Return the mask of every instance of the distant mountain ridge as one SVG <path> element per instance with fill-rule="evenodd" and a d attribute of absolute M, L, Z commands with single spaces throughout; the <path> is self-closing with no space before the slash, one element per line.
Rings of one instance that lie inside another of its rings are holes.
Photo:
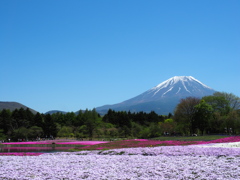
<path fill-rule="evenodd" d="M 44 114 L 50 114 L 50 115 L 58 113 L 65 114 L 68 112 L 57 110 L 51 110 L 49 111 L 48 111 Z"/>
<path fill-rule="evenodd" d="M 154 111 L 159 114 L 164 114 L 173 113 L 174 109 L 181 99 L 189 96 L 198 97 L 200 98 L 204 96 L 211 95 L 216 91 L 204 84 L 198 80 L 191 76 L 175 76 L 163 82 L 143 93 L 137 96 L 123 102 L 112 105 L 107 105 L 95 108 L 100 114 L 104 114 L 109 110 L 107 109 L 112 109 L 118 111 L 128 111 L 137 112 L 142 111 L 147 112 Z"/>
<path fill-rule="evenodd" d="M 159 114 L 163 115 L 167 115 L 169 113 L 173 113 L 174 109 L 181 99 L 191 96 L 200 98 L 204 96 L 212 95 L 216 91 L 198 80 L 191 76 L 175 76 L 171 78 L 144 92 L 141 94 L 132 98 L 116 104 L 110 105 L 106 105 L 96 108 L 97 112 L 102 115 L 106 114 L 109 109 L 117 111 L 124 111 L 139 112 L 141 111 L 149 113 L 149 112 L 154 111 Z M 4 102 L 0 101 L 0 111 L 3 109 L 8 109 L 12 111 L 16 109 L 24 108 L 24 109 L 28 108 L 35 114 L 38 112 L 22 104 L 15 102 Z M 46 114 L 62 113 L 64 114 L 68 112 L 56 110 L 52 110 L 45 113 Z M 80 111 L 77 111 L 76 114 Z"/>
<path fill-rule="evenodd" d="M 19 109 L 21 108 L 25 109 L 29 108 L 30 111 L 34 114 L 38 113 L 37 112 L 37 111 L 30 108 L 24 105 L 17 102 L 6 102 L 0 101 L 0 111 L 4 109 L 9 109 L 7 110 L 14 111 L 15 109 Z"/>

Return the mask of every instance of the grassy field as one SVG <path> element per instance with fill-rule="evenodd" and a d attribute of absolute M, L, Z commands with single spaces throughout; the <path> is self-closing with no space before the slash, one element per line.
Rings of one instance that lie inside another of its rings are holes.
<path fill-rule="evenodd" d="M 160 137 L 152 139 L 137 139 L 121 140 L 111 141 L 106 143 L 93 145 L 80 148 L 76 148 L 76 149 L 87 150 L 100 150 L 126 148 L 147 147 L 168 146 L 181 146 L 201 144 L 206 144 L 211 142 L 214 141 L 214 143 L 219 142 L 223 142 L 227 141 L 234 142 L 239 141 L 239 136 L 230 136 L 232 137 L 226 136 L 213 135 L 211 136 L 206 136 L 186 137 L 176 137 L 170 136 Z"/>
<path fill-rule="evenodd" d="M 228 137 L 230 136 L 222 135 L 205 135 L 203 136 L 163 136 L 151 139 L 154 140 L 159 140 L 166 141 L 171 140 L 186 141 L 209 141 L 218 139 Z"/>
<path fill-rule="evenodd" d="M 150 138 L 150 140 L 154 140 L 169 141 L 173 140 L 182 141 L 209 141 L 223 138 L 231 136 L 229 135 L 205 135 L 203 136 L 159 136 L 161 137 Z M 140 138 L 136 138 L 132 137 L 133 138 L 94 138 L 91 140 L 97 140 L 95 141 L 100 140 L 110 141 L 114 141 L 118 140 L 116 141 L 131 139 L 138 139 Z M 88 140 L 87 138 L 86 140 Z"/>

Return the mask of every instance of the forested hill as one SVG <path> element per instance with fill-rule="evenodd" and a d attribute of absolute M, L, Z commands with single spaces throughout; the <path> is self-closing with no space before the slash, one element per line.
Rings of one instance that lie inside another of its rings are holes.
<path fill-rule="evenodd" d="M 29 108 L 30 111 L 35 114 L 38 112 L 22 104 L 15 102 L 6 102 L 0 101 L 0 111 L 4 109 L 9 109 L 11 111 L 15 111 L 13 110 L 22 108 L 25 109 Z"/>

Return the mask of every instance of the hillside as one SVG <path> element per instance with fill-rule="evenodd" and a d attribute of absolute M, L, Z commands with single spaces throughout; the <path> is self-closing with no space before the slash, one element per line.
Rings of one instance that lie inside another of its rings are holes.
<path fill-rule="evenodd" d="M 101 106 L 96 108 L 97 112 L 101 114 L 105 114 L 110 108 L 116 111 L 127 111 L 136 112 L 143 111 L 148 113 L 154 111 L 159 114 L 166 115 L 169 113 L 173 113 L 174 109 L 181 99 L 185 98 L 189 96 L 198 97 L 200 98 L 204 96 L 211 95 L 216 91 L 191 76 L 175 76 L 163 82 L 143 93 L 137 96 L 117 104 Z"/>
<path fill-rule="evenodd" d="M 21 108 L 25 109 L 29 108 L 32 113 L 36 114 L 38 112 L 24 105 L 17 102 L 6 102 L 0 101 L 0 111 L 4 109 L 8 109 L 12 111 L 16 109 L 20 109 Z"/>

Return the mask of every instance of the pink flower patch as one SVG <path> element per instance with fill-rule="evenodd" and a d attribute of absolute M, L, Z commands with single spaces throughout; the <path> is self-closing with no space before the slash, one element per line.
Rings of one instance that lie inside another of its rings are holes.
<path fill-rule="evenodd" d="M 67 141 L 59 140 L 51 140 L 47 141 L 40 141 L 24 142 L 15 142 L 7 143 L 3 143 L 1 144 L 10 145 L 28 145 L 43 144 L 61 144 L 65 145 L 63 144 L 70 145 L 94 145 L 102 143 L 106 143 L 109 141 L 71 141 L 65 140 Z"/>
<path fill-rule="evenodd" d="M 103 143 L 107 143 L 109 141 L 77 141 L 73 142 L 59 142 L 61 143 L 57 142 L 55 143 L 57 144 L 65 144 L 80 145 L 94 145 Z"/>
<path fill-rule="evenodd" d="M 44 153 L 32 153 L 28 152 L 26 153 L 22 152 L 20 153 L 0 153 L 0 156 L 38 156 Z"/>

